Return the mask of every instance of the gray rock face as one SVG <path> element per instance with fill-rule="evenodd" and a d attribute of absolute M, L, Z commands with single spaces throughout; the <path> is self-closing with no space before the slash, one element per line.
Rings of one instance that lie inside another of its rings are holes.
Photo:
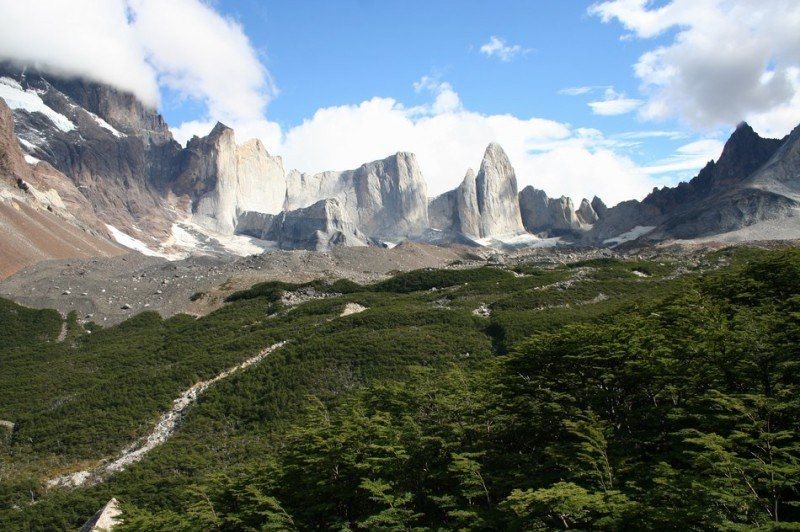
<path fill-rule="evenodd" d="M 471 167 L 467 172 L 461 184 L 455 191 L 455 204 L 457 216 L 457 223 L 453 229 L 465 235 L 479 237 L 492 235 L 484 233 L 483 214 L 485 210 L 485 206 L 480 205 L 478 199 L 478 179 Z M 511 186 L 516 187 L 515 179 Z"/>
<path fill-rule="evenodd" d="M 463 181 L 457 188 L 440 195 L 429 203 L 429 217 L 431 227 L 442 231 L 450 231 L 462 234 L 472 238 L 480 238 L 482 229 L 480 208 L 477 201 L 477 177 L 472 169 L 468 169 Z"/>
<path fill-rule="evenodd" d="M 582 201 L 580 206 L 576 212 L 578 218 L 581 224 L 587 225 L 591 225 L 595 223 L 599 218 L 592 205 L 585 197 Z"/>
<path fill-rule="evenodd" d="M 458 215 L 456 207 L 456 197 L 457 189 L 453 189 L 438 196 L 430 200 L 428 206 L 429 223 L 431 228 L 441 231 L 447 231 L 452 230 L 458 219 Z"/>
<path fill-rule="evenodd" d="M 327 198 L 319 201 L 307 207 L 281 213 L 275 217 L 268 231 L 263 234 L 266 239 L 276 241 L 281 249 L 309 249 L 323 251 L 338 246 L 367 246 L 367 237 L 362 234 L 354 223 L 350 220 L 347 212 L 336 198 Z"/>
<path fill-rule="evenodd" d="M 792 149 L 798 149 L 800 133 L 796 130 L 783 140 L 761 138 L 746 124 L 740 124 L 727 142 L 719 159 L 708 163 L 692 181 L 669 188 L 656 189 L 641 202 L 633 200 L 623 202 L 601 214 L 588 238 L 599 241 L 616 236 L 638 226 L 655 227 L 645 238 L 649 240 L 676 238 L 687 239 L 710 236 L 736 230 L 761 221 L 778 219 L 790 215 L 800 199 L 800 176 L 798 172 L 800 157 L 792 158 Z"/>
<path fill-rule="evenodd" d="M 246 211 L 239 215 L 236 222 L 235 234 L 250 236 L 261 239 L 266 239 L 270 228 L 273 222 L 278 215 L 271 214 L 254 211 Z"/>
<path fill-rule="evenodd" d="M 601 198 L 594 196 L 591 202 L 591 206 L 597 215 L 598 219 L 604 216 L 608 208 Z"/>
<path fill-rule="evenodd" d="M 531 233 L 547 233 L 553 235 L 562 235 L 576 232 L 582 229 L 581 221 L 574 209 L 570 198 L 563 196 L 559 198 L 549 198 L 544 191 L 528 186 L 519 193 L 519 201 L 522 218 L 525 228 Z"/>
<path fill-rule="evenodd" d="M 0 76 L 16 82 L 16 89 L 41 100 L 41 112 L 21 107 L 14 109 L 16 132 L 28 155 L 46 162 L 73 181 L 95 211 L 105 222 L 121 228 L 132 235 L 138 226 L 146 235 L 167 236 L 175 213 L 159 188 L 164 177 L 172 175 L 172 168 L 180 147 L 172 138 L 163 120 L 154 110 L 147 109 L 132 96 L 104 86 L 43 75 L 34 69 L 23 70 L 6 63 L 0 65 Z"/>
<path fill-rule="evenodd" d="M 224 234 L 233 234 L 237 226 L 237 217 L 244 212 L 259 212 L 273 215 L 281 212 L 286 194 L 286 182 L 281 158 L 270 156 L 261 142 L 257 140 L 251 140 L 240 146 L 236 145 L 234 131 L 219 122 L 207 137 L 190 139 L 184 154 L 181 171 L 170 187 L 175 193 L 188 195 L 192 200 L 193 219 L 207 229 Z"/>
<path fill-rule="evenodd" d="M 340 172 L 328 172 L 312 175 L 291 172 L 287 178 L 286 211 L 306 207 L 322 199 L 336 198 L 343 209 L 362 232 L 374 238 L 388 240 L 422 234 L 428 226 L 427 189 L 414 154 L 402 152 L 382 160 L 365 164 L 357 169 Z"/>
<path fill-rule="evenodd" d="M 0 179 L 7 179 L 9 184 L 13 183 L 16 179 L 29 180 L 32 172 L 30 166 L 25 162 L 23 153 L 17 140 L 14 129 L 14 123 L 12 111 L 6 104 L 4 100 L 0 97 Z"/>
<path fill-rule="evenodd" d="M 514 170 L 504 151 L 498 144 L 492 143 L 487 148 L 476 179 L 476 202 L 480 215 L 479 228 L 481 233 L 477 236 L 485 237 L 520 234 L 524 232 L 518 200 L 517 182 Z"/>
<path fill-rule="evenodd" d="M 451 231 L 465 235 L 471 238 L 481 238 L 514 235 L 525 233 L 518 200 L 516 176 L 507 156 L 498 144 L 492 143 L 487 147 L 477 176 L 470 168 L 460 186 L 435 198 L 430 203 L 431 227 L 442 231 Z"/>

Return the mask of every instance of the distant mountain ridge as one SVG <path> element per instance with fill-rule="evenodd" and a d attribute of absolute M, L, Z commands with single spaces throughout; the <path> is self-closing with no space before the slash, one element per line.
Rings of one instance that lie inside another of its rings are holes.
<path fill-rule="evenodd" d="M 163 117 L 129 94 L 101 84 L 43 74 L 38 71 L 0 63 L 0 95 L 14 114 L 5 116 L 6 138 L 18 138 L 19 146 L 8 140 L 0 146 L 0 171 L 5 177 L 5 188 L 18 204 L 46 206 L 15 183 L 19 180 L 30 184 L 29 190 L 52 190 L 53 203 L 69 203 L 67 222 L 118 249 L 113 240 L 167 257 L 192 251 L 191 234 L 220 243 L 219 252 L 226 252 L 226 239 L 247 238 L 260 247 L 327 249 L 339 245 L 389 245 L 404 240 L 481 245 L 538 245 L 556 242 L 614 246 L 630 240 L 645 242 L 735 234 L 742 239 L 770 237 L 762 222 L 788 219 L 778 238 L 800 237 L 796 213 L 800 200 L 800 134 L 797 129 L 784 139 L 763 139 L 744 122 L 735 129 L 716 162 L 711 161 L 690 182 L 654 190 L 641 201 L 629 200 L 610 208 L 599 198 L 583 199 L 576 210 L 570 197 L 552 198 L 530 186 L 518 191 L 515 171 L 499 144 L 488 145 L 478 172 L 468 171 L 459 187 L 429 200 L 425 181 L 414 154 L 402 152 L 348 171 L 307 174 L 284 170 L 283 162 L 256 139 L 238 145 L 233 129 L 218 123 L 206 137 L 194 137 L 184 148 L 175 141 Z M 23 157 L 7 163 L 16 149 Z M 755 233 L 744 231 L 753 225 Z"/>

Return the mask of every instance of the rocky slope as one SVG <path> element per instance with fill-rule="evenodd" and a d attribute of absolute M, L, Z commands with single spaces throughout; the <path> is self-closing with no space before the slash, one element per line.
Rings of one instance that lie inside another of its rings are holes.
<path fill-rule="evenodd" d="M 12 112 L 0 98 L 0 279 L 38 261 L 57 258 L 104 256 L 122 253 L 122 248 L 109 241 L 105 232 L 95 228 L 103 226 L 90 210 L 86 211 L 87 201 L 70 180 L 47 164 L 24 155 L 16 137 Z"/>
<path fill-rule="evenodd" d="M 719 159 L 708 163 L 692 181 L 655 190 L 640 202 L 634 200 L 623 202 L 605 212 L 587 235 L 588 240 L 602 243 L 615 236 L 639 228 L 647 228 L 646 233 L 642 233 L 642 241 L 659 241 L 669 239 L 687 239 L 706 238 L 739 230 L 758 223 L 778 219 L 786 219 L 788 226 L 798 226 L 795 212 L 799 205 L 797 192 L 800 188 L 800 160 L 797 156 L 800 133 L 797 129 L 784 139 L 763 139 L 748 124 L 741 123 L 727 142 Z M 742 233 L 742 238 L 747 239 L 746 233 Z"/>

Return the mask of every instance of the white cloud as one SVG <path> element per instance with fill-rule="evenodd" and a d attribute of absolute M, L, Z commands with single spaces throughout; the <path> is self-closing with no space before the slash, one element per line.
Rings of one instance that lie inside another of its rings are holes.
<path fill-rule="evenodd" d="M 580 86 L 576 87 L 570 87 L 559 90 L 559 94 L 571 96 L 576 96 L 586 94 L 594 90 L 595 87 L 589 86 Z"/>
<path fill-rule="evenodd" d="M 428 185 L 429 195 L 433 196 L 457 186 L 469 166 L 478 169 L 484 149 L 489 142 L 496 141 L 502 145 L 515 167 L 520 188 L 529 184 L 555 195 L 565 194 L 577 199 L 598 194 L 611 204 L 632 197 L 643 197 L 657 182 L 627 157 L 616 152 L 619 143 L 594 130 L 573 128 L 564 123 L 537 118 L 524 119 L 509 115 L 486 115 L 454 106 L 435 105 L 443 92 L 453 91 L 454 98 L 459 97 L 450 85 L 424 78 L 416 83 L 417 90 L 432 90 L 434 104 L 418 107 L 407 107 L 392 98 L 374 98 L 355 105 L 345 105 L 321 109 L 301 124 L 286 131 L 281 145 L 274 151 L 284 157 L 286 167 L 312 172 L 355 168 L 367 161 L 383 158 L 398 151 L 410 151 L 416 154 Z"/>
<path fill-rule="evenodd" d="M 82 76 L 134 92 L 143 100 L 154 105 L 158 102 L 158 89 L 155 70 L 145 59 L 145 53 L 141 43 L 128 21 L 125 2 L 119 1 L 72 0 L 68 2 L 56 0 L 0 0 L 0 59 L 35 64 L 56 74 Z"/>
<path fill-rule="evenodd" d="M 648 99 L 639 112 L 645 119 L 661 119 L 677 116 L 697 128 L 706 129 L 732 125 L 743 119 L 760 124 L 760 131 L 779 135 L 787 133 L 799 118 L 797 70 L 800 65 L 800 4 L 795 0 L 673 0 L 657 7 L 647 0 L 609 0 L 592 6 L 589 11 L 607 22 L 616 19 L 634 36 L 645 39 L 663 35 L 670 30 L 676 30 L 668 45 L 655 47 L 641 56 L 635 66 L 635 72 L 642 82 L 642 90 Z"/>
<path fill-rule="evenodd" d="M 0 0 L 0 59 L 35 65 L 57 74 L 80 76 L 112 85 L 132 92 L 149 104 L 156 105 L 159 99 L 159 85 L 169 87 L 184 97 L 199 100 L 206 105 L 209 119 L 244 122 L 260 119 L 267 103 L 275 91 L 268 75 L 239 24 L 222 16 L 200 0 L 172 0 L 168 2 L 153 0 L 26 0 Z"/>
<path fill-rule="evenodd" d="M 702 167 L 711 160 L 716 160 L 721 153 L 724 145 L 719 139 L 702 139 L 682 145 L 678 148 L 673 156 L 659 160 L 643 168 L 646 173 L 651 175 L 664 174 L 674 174 L 678 172 L 694 171 Z"/>
<path fill-rule="evenodd" d="M 437 114 L 456 111 L 460 110 L 462 106 L 459 95 L 456 93 L 450 83 L 446 82 L 441 82 L 428 76 L 423 76 L 420 80 L 414 83 L 413 86 L 416 92 L 429 91 L 435 95 L 435 100 L 433 104 L 422 108 L 418 108 L 419 112 L 429 114 Z"/>
<path fill-rule="evenodd" d="M 505 40 L 496 36 L 491 36 L 488 42 L 484 44 L 480 47 L 480 52 L 488 57 L 496 57 L 504 62 L 508 62 L 518 55 L 529 53 L 532 49 L 524 48 L 520 44 L 508 45 Z"/>
<path fill-rule="evenodd" d="M 622 93 L 618 93 L 611 87 L 606 89 L 603 100 L 592 101 L 588 103 L 594 114 L 605 116 L 610 116 L 626 114 L 636 109 L 642 104 L 642 100 L 628 98 Z"/>

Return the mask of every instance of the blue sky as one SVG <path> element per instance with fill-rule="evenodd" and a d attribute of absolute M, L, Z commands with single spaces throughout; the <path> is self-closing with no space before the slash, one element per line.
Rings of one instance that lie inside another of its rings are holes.
<path fill-rule="evenodd" d="M 469 167 L 476 169 L 488 142 L 500 142 L 514 165 L 519 186 L 533 185 L 553 196 L 568 195 L 575 201 L 597 194 L 610 203 L 643 196 L 653 188 L 690 178 L 709 160 L 719 156 L 724 141 L 739 121 L 746 120 L 763 136 L 782 137 L 800 122 L 800 4 L 799 0 L 427 0 L 169 0 L 38 0 L 34 3 L 0 0 L 0 58 L 100 81 L 130 91 L 163 113 L 179 143 L 209 132 L 217 120 L 234 128 L 238 142 L 258 137 L 272 154 L 281 155 L 286 171 L 343 170 L 402 151 L 415 152 L 432 197 L 458 185 Z"/>
<path fill-rule="evenodd" d="M 467 109 L 487 114 L 511 114 L 521 117 L 540 117 L 568 123 L 576 127 L 596 128 L 609 135 L 652 128 L 633 115 L 601 116 L 594 114 L 587 103 L 600 98 L 604 87 L 613 86 L 617 91 L 636 96 L 639 81 L 633 76 L 633 65 L 643 52 L 670 39 L 669 34 L 649 41 L 620 40 L 621 30 L 618 24 L 604 24 L 586 12 L 592 2 L 570 1 L 413 1 L 393 2 L 372 0 L 300 1 L 220 0 L 212 4 L 221 12 L 239 22 L 271 74 L 279 92 L 267 109 L 267 116 L 285 129 L 296 125 L 322 107 L 356 103 L 378 96 L 392 97 L 408 105 L 422 105 L 428 96 L 414 91 L 413 84 L 424 76 L 433 76 L 452 84 Z M 646 139 L 629 153 L 642 165 L 668 157 L 679 146 L 699 136 L 673 119 L 660 122 L 657 128 L 682 133 L 687 137 Z M 166 98 L 163 111 L 170 124 L 178 124 L 201 115 L 203 106 L 174 96 Z M 486 56 L 478 50 L 494 35 L 524 50 L 508 61 Z M 561 89 L 582 86 L 599 87 L 591 93 L 575 96 L 560 94 Z M 689 175 L 690 171 L 673 174 L 665 182 Z"/>

